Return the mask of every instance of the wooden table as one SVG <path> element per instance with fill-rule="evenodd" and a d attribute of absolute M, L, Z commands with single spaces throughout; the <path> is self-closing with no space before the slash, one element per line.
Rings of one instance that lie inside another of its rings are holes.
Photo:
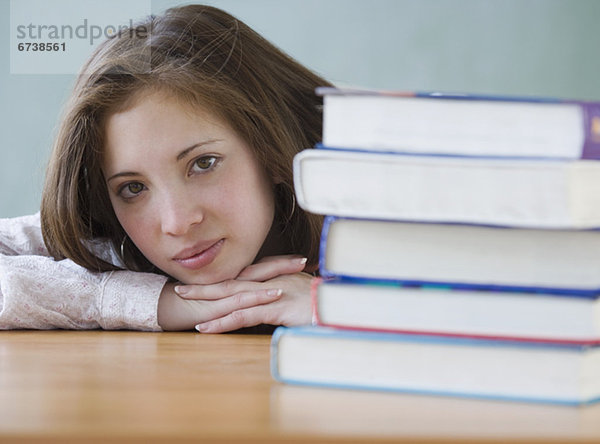
<path fill-rule="evenodd" d="M 12 331 L 0 333 L 0 442 L 148 442 L 263 442 L 507 442 L 600 442 L 600 406 L 577 408 L 419 396 L 286 386 L 273 381 L 269 372 L 269 336 L 241 335 L 202 335 L 195 333 L 83 332 L 57 331 L 44 332 Z"/>

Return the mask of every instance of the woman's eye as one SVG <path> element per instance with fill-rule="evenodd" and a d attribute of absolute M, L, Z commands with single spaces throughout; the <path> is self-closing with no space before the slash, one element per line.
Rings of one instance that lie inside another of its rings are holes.
<path fill-rule="evenodd" d="M 218 161 L 218 158 L 215 156 L 204 156 L 195 160 L 192 167 L 192 172 L 201 173 L 207 172 L 207 171 L 212 169 Z"/>
<path fill-rule="evenodd" d="M 127 184 L 122 187 L 119 193 L 123 198 L 128 199 L 132 198 L 140 194 L 145 188 L 143 184 L 138 182 L 132 182 Z"/>

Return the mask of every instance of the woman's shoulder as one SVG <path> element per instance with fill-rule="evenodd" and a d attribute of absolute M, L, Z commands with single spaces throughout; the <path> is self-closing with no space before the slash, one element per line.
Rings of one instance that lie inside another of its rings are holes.
<path fill-rule="evenodd" d="M 24 216 L 8 218 L 0 218 L 0 253 L 5 254 L 27 254 L 46 255 L 48 254 L 42 237 L 39 212 L 34 214 Z"/>
<path fill-rule="evenodd" d="M 12 227 L 35 226 L 40 227 L 40 213 L 39 211 L 34 214 L 16 217 L 0 218 L 0 230 L 3 230 L 8 227 Z"/>

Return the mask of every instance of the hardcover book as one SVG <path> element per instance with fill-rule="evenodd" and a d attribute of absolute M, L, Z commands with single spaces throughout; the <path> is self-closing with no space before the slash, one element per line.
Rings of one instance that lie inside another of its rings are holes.
<path fill-rule="evenodd" d="M 411 285 L 436 284 L 454 288 L 591 295 L 596 295 L 600 289 L 600 230 L 548 230 L 525 228 L 505 228 L 471 225 L 422 223 L 325 217 L 321 245 L 321 276 L 354 279 L 372 279 Z"/>
<path fill-rule="evenodd" d="M 318 88 L 317 93 L 324 96 L 323 135 L 323 144 L 332 147 L 396 152 L 529 157 L 552 157 L 568 159 L 598 159 L 600 155 L 600 103 L 569 101 L 545 98 L 513 97 L 434 93 L 413 93 L 326 88 Z"/>
<path fill-rule="evenodd" d="M 324 149 L 306 149 L 294 158 L 294 182 L 298 204 L 307 211 L 320 214 L 361 218 L 440 222 L 448 222 L 545 228 L 600 228 L 600 161 L 572 161 L 472 158 L 441 156 L 422 156 L 355 152 Z"/>
<path fill-rule="evenodd" d="M 318 325 L 356 330 L 480 337 L 494 339 L 506 339 L 587 344 L 600 344 L 600 295 L 563 295 L 536 293 L 465 290 L 454 290 L 432 287 L 413 287 L 385 284 L 376 281 L 362 282 L 314 279 L 312 288 L 313 318 Z"/>
<path fill-rule="evenodd" d="M 275 379 L 290 384 L 442 395 L 578 405 L 600 401 L 600 348 L 594 346 L 539 343 L 431 336 L 358 332 L 317 327 L 279 327 L 272 337 L 271 370 Z"/>

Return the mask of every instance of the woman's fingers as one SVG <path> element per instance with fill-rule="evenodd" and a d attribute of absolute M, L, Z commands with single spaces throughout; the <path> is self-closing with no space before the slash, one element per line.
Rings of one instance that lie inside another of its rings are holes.
<path fill-rule="evenodd" d="M 214 318 L 219 317 L 233 313 L 237 311 L 270 303 L 275 301 L 282 296 L 283 290 L 281 289 L 265 289 L 253 291 L 238 293 L 234 295 L 216 302 L 212 305 L 216 306 L 215 310 L 216 312 Z"/>
<path fill-rule="evenodd" d="M 299 273 L 292 275 L 279 276 L 264 284 L 284 289 L 279 298 L 270 303 L 255 304 L 249 307 L 230 311 L 222 316 L 216 316 L 211 320 L 207 320 L 195 326 L 198 331 L 204 333 L 219 333 L 262 324 L 285 325 L 307 325 L 311 323 L 312 317 L 310 294 L 310 289 L 312 277 L 304 273 Z"/>
<path fill-rule="evenodd" d="M 246 268 L 240 278 L 213 284 L 201 285 L 202 284 L 176 285 L 175 291 L 180 301 L 194 304 L 191 310 L 196 313 L 195 317 L 198 331 L 209 333 L 218 333 L 261 324 L 288 325 L 301 325 L 311 323 L 310 288 L 311 276 L 297 270 L 302 270 L 306 264 L 306 259 L 296 256 L 277 256 L 265 258 L 260 262 Z"/>
<path fill-rule="evenodd" d="M 196 325 L 196 330 L 202 333 L 221 333 L 236 330 L 241 328 L 250 327 L 265 323 L 269 323 L 265 319 L 265 306 L 255 306 L 250 308 L 234 311 L 220 318 L 209 321 Z"/>
<path fill-rule="evenodd" d="M 205 321 L 223 318 L 239 312 L 272 303 L 281 298 L 283 291 L 280 289 L 264 289 L 261 290 L 239 293 L 224 299 L 213 301 L 205 301 L 206 307 Z M 221 330 L 225 332 L 230 330 Z"/>
<path fill-rule="evenodd" d="M 185 299 L 196 300 L 217 300 L 229 297 L 238 293 L 252 291 L 260 288 L 262 286 L 258 283 L 247 281 L 228 280 L 213 284 L 202 284 L 176 285 L 174 291 L 181 297 Z"/>
<path fill-rule="evenodd" d="M 253 307 L 271 303 L 276 301 L 281 298 L 283 290 L 279 288 L 259 288 L 260 284 L 264 287 L 266 285 L 252 282 L 242 282 L 236 283 L 233 280 L 232 283 L 224 282 L 219 284 L 205 285 L 192 285 L 180 286 L 176 288 L 177 294 L 181 294 L 180 299 L 185 302 L 193 304 L 201 304 L 197 306 L 199 316 L 195 322 L 207 321 L 220 318 L 235 312 Z"/>
<path fill-rule="evenodd" d="M 247 267 L 238 275 L 237 280 L 246 281 L 257 281 L 262 282 L 281 275 L 299 273 L 305 268 L 307 260 L 306 258 L 293 255 L 283 255 L 281 256 L 273 256 L 264 258 L 260 261 Z"/>
<path fill-rule="evenodd" d="M 237 278 L 213 284 L 190 284 L 186 285 L 182 284 L 175 286 L 175 292 L 181 297 L 185 299 L 206 300 L 212 300 L 221 299 L 243 291 L 252 290 L 256 288 L 260 288 L 260 283 L 274 278 L 278 276 L 297 273 L 302 271 L 306 265 L 307 259 L 299 256 L 291 255 L 285 256 L 275 256 L 264 258 L 260 261 L 245 268 Z"/>

